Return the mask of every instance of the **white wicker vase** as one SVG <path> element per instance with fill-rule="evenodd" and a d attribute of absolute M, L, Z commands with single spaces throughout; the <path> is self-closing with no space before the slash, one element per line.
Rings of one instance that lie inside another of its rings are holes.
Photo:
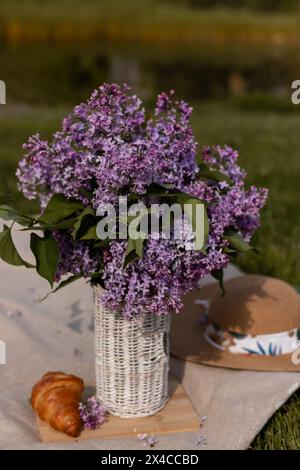
<path fill-rule="evenodd" d="M 119 312 L 110 310 L 102 304 L 101 299 L 104 290 L 97 285 L 94 289 L 95 297 L 95 343 L 96 365 L 96 395 L 110 413 L 123 418 L 132 418 L 152 415 L 163 408 L 168 399 L 169 346 L 170 315 L 159 316 L 146 313 L 137 318 L 130 320 L 125 320 Z"/>

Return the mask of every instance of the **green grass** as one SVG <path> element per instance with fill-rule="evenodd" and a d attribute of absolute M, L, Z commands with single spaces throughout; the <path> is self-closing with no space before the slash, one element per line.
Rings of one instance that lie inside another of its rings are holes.
<path fill-rule="evenodd" d="M 269 202 L 262 215 L 262 226 L 255 238 L 255 244 L 262 251 L 260 255 L 247 255 L 239 260 L 239 267 L 248 272 L 256 272 L 279 277 L 294 284 L 300 285 L 300 206 L 299 190 L 300 172 L 299 117 L 298 112 L 254 111 L 244 111 L 231 104 L 221 103 L 195 103 L 195 109 L 193 123 L 200 145 L 219 143 L 231 145 L 239 149 L 241 164 L 248 170 L 248 181 L 259 186 L 267 186 L 270 190 Z M 70 110 L 66 108 L 25 107 L 13 108 L 0 107 L 0 171 L 6 175 L 11 187 L 15 187 L 13 175 L 18 160 L 22 154 L 21 145 L 30 134 L 38 131 L 45 137 L 58 128 L 62 117 Z M 299 421 L 300 417 L 300 393 L 298 393 L 275 415 L 255 440 L 252 447 L 258 449 L 300 449 Z"/>
<path fill-rule="evenodd" d="M 258 435 L 250 447 L 258 450 L 299 450 L 300 446 L 300 392 L 297 392 L 274 416 Z"/>
<path fill-rule="evenodd" d="M 23 38 L 37 38 L 46 39 L 50 37 L 60 39 L 92 37 L 99 35 L 115 39 L 119 38 L 130 41 L 138 39 L 146 42 L 183 41 L 214 40 L 218 42 L 234 40 L 238 34 L 239 40 L 264 42 L 269 39 L 274 42 L 290 41 L 294 42 L 299 35 L 298 31 L 299 15 L 297 11 L 290 14 L 260 13 L 244 10 L 230 10 L 222 9 L 204 10 L 194 9 L 186 5 L 164 0 L 91 0 L 83 2 L 82 0 L 47 0 L 42 2 L 38 0 L 2 0 L 0 8 L 1 13 L 0 28 L 1 33 L 15 40 Z"/>

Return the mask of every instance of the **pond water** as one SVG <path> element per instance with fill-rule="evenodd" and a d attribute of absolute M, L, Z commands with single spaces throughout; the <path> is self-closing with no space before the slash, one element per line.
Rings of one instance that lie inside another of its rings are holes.
<path fill-rule="evenodd" d="M 151 100 L 158 91 L 174 88 L 180 97 L 191 100 L 204 99 L 221 99 L 233 96 L 241 96 L 253 93 L 260 93 L 274 97 L 289 97 L 291 82 L 300 77 L 300 55 L 294 50 L 281 47 L 217 47 L 209 44 L 171 47 L 128 45 L 124 46 L 103 44 L 97 44 L 46 44 L 22 46 L 2 43 L 0 47 L 0 79 L 6 82 L 8 103 L 42 103 L 52 105 L 67 103 L 76 103 L 86 98 L 94 88 L 104 81 L 129 83 L 145 100 Z"/>

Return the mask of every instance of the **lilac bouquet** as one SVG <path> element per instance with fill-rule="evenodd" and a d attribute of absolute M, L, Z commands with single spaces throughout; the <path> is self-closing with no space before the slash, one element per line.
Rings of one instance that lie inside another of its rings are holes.
<path fill-rule="evenodd" d="M 181 310 L 183 294 L 197 286 L 200 280 L 210 273 L 222 280 L 222 270 L 237 253 L 250 249 L 249 242 L 259 224 L 260 212 L 266 201 L 267 190 L 252 186 L 247 190 L 244 185 L 245 173 L 237 164 L 238 152 L 228 147 L 206 147 L 198 149 L 190 122 L 192 110 L 184 101 L 174 101 L 173 92 L 159 94 L 153 118 L 148 118 L 140 100 L 134 95 L 130 95 L 128 87 L 105 83 L 92 94 L 88 101 L 77 106 L 71 114 L 63 120 L 62 130 L 54 134 L 51 142 L 44 141 L 36 134 L 24 146 L 26 153 L 17 170 L 19 189 L 27 199 L 38 199 L 41 209 L 40 216 L 24 214 L 7 204 L 0 206 L 0 216 L 20 223 L 31 232 L 31 248 L 35 256 L 37 272 L 48 280 L 55 290 L 82 277 L 90 279 L 92 283 L 100 284 L 105 290 L 103 301 L 112 308 L 122 307 L 124 318 L 130 318 L 145 311 L 160 315 Z M 144 205 L 174 197 L 179 200 L 185 197 L 205 203 L 207 221 L 205 247 L 201 250 L 186 250 L 182 240 L 153 237 L 143 241 L 142 246 L 123 239 L 103 240 L 98 238 L 96 230 L 98 220 L 96 209 L 104 203 L 117 204 L 118 197 L 125 195 L 132 201 L 143 201 Z M 13 244 L 9 227 L 5 227 L 0 236 L 0 257 L 13 264 L 31 266 L 21 259 Z M 4 244 L 9 244 L 11 256 L 5 255 Z M 43 232 L 43 238 L 35 234 L 35 229 Z"/>

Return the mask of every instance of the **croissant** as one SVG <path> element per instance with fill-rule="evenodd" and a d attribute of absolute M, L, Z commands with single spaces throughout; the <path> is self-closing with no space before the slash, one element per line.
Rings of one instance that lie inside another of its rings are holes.
<path fill-rule="evenodd" d="M 41 419 L 49 423 L 52 427 L 73 437 L 78 437 L 82 424 L 79 409 L 79 404 L 84 387 L 83 380 L 75 376 L 66 374 L 62 372 L 48 372 L 35 384 L 32 390 L 31 403 L 33 409 Z"/>

